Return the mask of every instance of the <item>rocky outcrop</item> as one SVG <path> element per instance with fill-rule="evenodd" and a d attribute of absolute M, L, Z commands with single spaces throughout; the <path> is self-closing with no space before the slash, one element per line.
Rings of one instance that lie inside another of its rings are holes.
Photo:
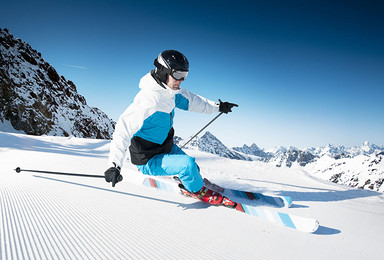
<path fill-rule="evenodd" d="M 37 135 L 41 135 L 74 136 L 87 138 L 110 139 L 112 135 L 115 123 L 100 109 L 88 106 L 84 97 L 78 93 L 75 84 L 71 81 L 66 79 L 58 74 L 54 67 L 44 60 L 41 54 L 32 48 L 28 43 L 16 38 L 11 35 L 7 29 L 0 29 L 0 123 L 8 122 L 16 130 L 25 132 L 26 134 Z"/>

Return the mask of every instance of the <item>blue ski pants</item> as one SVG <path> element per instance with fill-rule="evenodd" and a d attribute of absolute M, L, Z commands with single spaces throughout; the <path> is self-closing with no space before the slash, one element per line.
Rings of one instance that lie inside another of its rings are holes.
<path fill-rule="evenodd" d="M 149 160 L 146 165 L 137 165 L 137 167 L 143 174 L 148 175 L 160 176 L 173 175 L 177 175 L 186 189 L 191 192 L 196 192 L 200 190 L 203 186 L 203 179 L 200 174 L 199 168 L 194 158 L 190 157 L 184 152 L 176 145 L 173 145 L 172 151 L 169 153 L 165 153 L 156 155 Z"/>

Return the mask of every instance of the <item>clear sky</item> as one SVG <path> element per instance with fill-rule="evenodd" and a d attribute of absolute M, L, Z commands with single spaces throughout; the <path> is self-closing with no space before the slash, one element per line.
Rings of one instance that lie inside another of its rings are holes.
<path fill-rule="evenodd" d="M 116 121 L 137 93 L 140 78 L 153 68 L 153 61 L 163 49 L 176 49 L 185 54 L 190 63 L 190 73 L 181 86 L 214 101 L 220 99 L 240 104 L 231 114 L 221 116 L 208 129 L 229 147 L 256 144 L 260 147 L 291 146 L 302 148 L 332 144 L 336 145 L 357 146 L 367 141 L 384 146 L 384 1 L 306 1 L 239 1 L 134 1 L 112 0 L 64 0 L 52 1 L 2 0 L 0 7 L 0 27 L 9 29 L 13 35 L 26 41 L 57 69 L 58 73 L 75 83 L 80 94 L 84 95 L 89 105 L 100 108 Z M 192 135 L 212 119 L 214 115 L 196 114 L 177 111 L 175 121 L 176 134 L 185 138 Z"/>

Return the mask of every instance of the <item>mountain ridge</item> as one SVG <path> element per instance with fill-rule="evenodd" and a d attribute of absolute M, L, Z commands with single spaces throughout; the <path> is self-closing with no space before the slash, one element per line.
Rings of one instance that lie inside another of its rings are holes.
<path fill-rule="evenodd" d="M 222 157 L 239 160 L 254 161 L 259 161 L 273 165 L 277 167 L 299 167 L 316 177 L 336 183 L 362 189 L 378 190 L 383 190 L 384 174 L 384 147 L 365 142 L 359 147 L 349 147 L 329 145 L 316 148 L 300 149 L 293 147 L 286 148 L 281 146 L 267 151 L 260 148 L 255 144 L 248 146 L 228 148 L 221 141 L 208 131 L 203 136 L 190 142 L 187 148 L 215 154 Z M 177 143 L 182 144 L 184 139 L 176 137 Z"/>

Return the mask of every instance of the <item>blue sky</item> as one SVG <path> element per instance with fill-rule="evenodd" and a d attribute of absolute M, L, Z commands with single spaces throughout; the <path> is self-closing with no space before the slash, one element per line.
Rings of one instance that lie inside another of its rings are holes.
<path fill-rule="evenodd" d="M 384 1 L 169 1 L 116 1 L 110 0 L 78 1 L 28 1 L 2 0 L 0 22 L 1 28 L 8 28 L 13 35 L 26 41 L 57 69 L 58 73 L 73 81 L 90 106 L 99 107 L 115 121 L 136 95 L 140 78 L 153 68 L 153 60 L 164 49 L 176 49 L 185 54 L 190 62 L 190 73 L 182 86 L 209 99 L 229 101 L 240 104 L 232 113 L 222 116 L 207 129 L 229 147 L 256 144 L 261 147 L 268 148 L 281 145 L 303 148 L 330 144 L 350 146 L 357 146 L 367 141 L 384 146 L 384 121 L 383 117 L 384 81 Z M 176 135 L 187 137 L 195 133 L 215 116 L 177 111 L 175 122 Z"/>

